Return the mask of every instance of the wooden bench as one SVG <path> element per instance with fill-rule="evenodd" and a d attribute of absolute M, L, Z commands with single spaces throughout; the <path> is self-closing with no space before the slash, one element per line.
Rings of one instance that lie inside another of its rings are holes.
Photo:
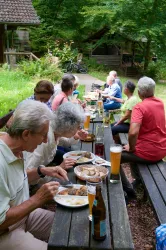
<path fill-rule="evenodd" d="M 155 164 L 137 164 L 141 179 L 147 193 L 149 197 L 153 207 L 156 214 L 157 219 L 160 224 L 166 223 L 166 194 L 165 190 L 166 186 L 166 162 L 162 161 L 159 162 Z M 128 134 L 124 133 L 120 133 L 119 135 L 120 139 L 122 145 L 128 144 Z M 115 114 L 114 117 L 115 121 L 118 121 L 121 117 L 117 114 Z"/>

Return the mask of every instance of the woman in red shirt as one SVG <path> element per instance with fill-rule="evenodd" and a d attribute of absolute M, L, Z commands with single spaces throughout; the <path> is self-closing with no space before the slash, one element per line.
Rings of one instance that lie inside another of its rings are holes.
<path fill-rule="evenodd" d="M 166 133 L 165 114 L 164 105 L 162 101 L 154 96 L 155 87 L 155 83 L 152 78 L 146 77 L 142 77 L 138 82 L 138 94 L 142 102 L 137 104 L 133 109 L 131 119 L 129 134 L 128 140 L 129 144 L 124 146 L 124 151 L 122 152 L 121 163 L 130 162 L 131 164 L 131 170 L 136 180 L 135 182 L 136 184 L 140 182 L 140 178 L 138 172 L 136 163 L 144 163 L 146 164 L 151 163 L 155 163 L 159 161 L 166 156 Z M 133 187 L 129 182 L 121 168 L 121 176 L 124 189 L 129 195 L 134 194 Z"/>

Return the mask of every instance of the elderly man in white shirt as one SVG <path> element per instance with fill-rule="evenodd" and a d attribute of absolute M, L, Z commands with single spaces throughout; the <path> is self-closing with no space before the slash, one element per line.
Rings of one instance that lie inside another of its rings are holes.
<path fill-rule="evenodd" d="M 54 213 L 40 208 L 46 202 L 53 199 L 59 187 L 59 182 L 50 182 L 43 185 L 33 196 L 29 197 L 29 191 L 28 182 L 30 183 L 40 178 L 41 174 L 46 174 L 45 169 L 35 168 L 26 171 L 23 163 L 22 152 L 24 151 L 33 152 L 37 147 L 39 145 L 47 142 L 47 137 L 49 126 L 49 122 L 52 118 L 52 113 L 46 105 L 37 101 L 28 100 L 19 104 L 14 113 L 11 125 L 7 133 L 1 133 L 0 136 L 0 249 L 7 250 L 47 250 L 47 241 L 51 230 L 52 222 L 54 217 Z M 51 176 L 67 180 L 67 174 L 65 170 L 59 167 L 54 167 L 52 172 L 50 172 Z"/>
<path fill-rule="evenodd" d="M 60 106 L 54 114 L 54 120 L 50 124 L 47 143 L 43 143 L 36 148 L 34 152 L 30 153 L 31 152 L 24 152 L 25 165 L 27 169 L 37 168 L 40 164 L 45 170 L 47 176 L 52 172 L 52 167 L 44 167 L 53 162 L 54 162 L 54 158 L 56 154 L 57 145 L 68 146 L 72 145 L 77 143 L 79 138 L 84 138 L 88 135 L 86 131 L 80 129 L 80 125 L 84 122 L 85 116 L 84 112 L 80 105 L 71 103 L 72 102 L 66 102 Z M 59 165 L 64 169 L 72 168 L 75 163 L 75 160 L 67 158 Z"/>

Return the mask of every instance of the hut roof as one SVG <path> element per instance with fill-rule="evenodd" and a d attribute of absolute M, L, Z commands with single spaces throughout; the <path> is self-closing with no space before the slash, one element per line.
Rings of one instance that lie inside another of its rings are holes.
<path fill-rule="evenodd" d="M 30 0 L 0 0 L 0 24 L 20 25 L 36 25 L 40 24 L 39 18 L 32 4 L 32 1 Z"/>

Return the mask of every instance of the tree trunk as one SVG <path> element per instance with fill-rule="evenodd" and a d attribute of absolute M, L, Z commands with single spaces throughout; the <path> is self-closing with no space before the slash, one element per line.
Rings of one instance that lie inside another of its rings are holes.
<path fill-rule="evenodd" d="M 144 66 L 144 71 L 146 71 L 148 67 L 150 59 L 150 51 L 151 43 L 151 39 L 148 39 L 145 47 L 145 57 L 144 55 L 145 59 Z"/>

